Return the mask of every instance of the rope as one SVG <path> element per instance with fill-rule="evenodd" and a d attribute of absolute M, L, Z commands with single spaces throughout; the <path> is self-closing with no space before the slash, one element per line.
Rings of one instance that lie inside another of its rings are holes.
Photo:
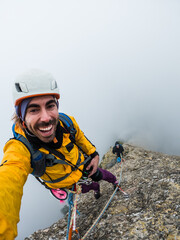
<path fill-rule="evenodd" d="M 76 228 L 76 212 L 78 212 L 77 209 L 77 203 L 79 195 L 81 192 L 81 186 L 77 185 L 74 185 L 72 190 L 69 190 L 70 193 L 69 196 L 68 200 L 69 208 L 68 222 L 66 238 L 67 240 L 71 240 L 72 238 L 72 231 L 76 231 L 76 232 L 79 236 L 78 230 Z M 73 203 L 73 194 L 77 194 L 75 195 L 75 199 Z M 77 191 L 72 191 L 75 189 Z M 72 208 L 73 205 L 73 210 Z"/>
<path fill-rule="evenodd" d="M 73 193 L 74 195 L 76 192 L 75 198 L 74 205 L 71 216 L 71 208 L 70 206 L 69 208 L 68 225 L 68 229 L 66 237 L 67 240 L 72 240 L 72 230 L 73 230 L 77 233 L 78 237 L 79 240 L 83 240 L 86 239 L 87 235 L 93 230 L 98 223 L 101 218 L 111 202 L 115 195 L 118 189 L 125 195 L 128 196 L 128 194 L 121 189 L 120 186 L 122 175 L 123 165 L 123 161 L 121 161 L 121 168 L 119 180 L 117 185 L 113 193 L 103 209 L 93 224 L 88 230 L 84 236 L 81 239 L 78 231 L 76 228 L 76 221 L 77 203 L 79 195 L 81 192 L 81 187 L 77 184 L 76 186 L 75 184 L 76 190 L 76 191 L 69 190 L 70 192 L 69 198 L 68 201 L 71 207 L 73 205 Z M 123 158 L 122 160 L 124 160 Z"/>
<path fill-rule="evenodd" d="M 86 239 L 87 235 L 92 231 L 97 224 L 104 213 L 108 207 L 110 203 L 115 195 L 117 191 L 120 187 L 119 186 L 121 181 L 122 175 L 123 164 L 121 162 L 121 168 L 119 181 L 117 186 L 110 198 L 101 212 L 97 218 L 94 222 L 92 226 L 90 227 L 86 233 L 80 240 L 82 240 Z M 121 190 L 126 194 L 122 189 L 119 190 Z"/>
<path fill-rule="evenodd" d="M 70 224 L 70 229 L 73 225 L 73 229 L 75 232 L 76 228 L 76 217 L 77 203 L 79 196 L 80 192 L 81 194 L 81 189 L 80 185 L 76 185 L 76 191 L 74 205 L 72 212 Z"/>
<path fill-rule="evenodd" d="M 69 232 L 70 228 L 69 225 L 70 227 L 71 214 L 71 210 L 73 203 L 73 194 L 71 191 L 68 198 L 69 210 L 68 219 L 67 230 L 66 239 L 68 240 L 69 236 Z"/>

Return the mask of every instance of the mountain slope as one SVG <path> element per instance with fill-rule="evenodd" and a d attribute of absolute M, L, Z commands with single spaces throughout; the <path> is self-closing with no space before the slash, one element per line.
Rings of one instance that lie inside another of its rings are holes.
<path fill-rule="evenodd" d="M 172 239 L 180 240 L 180 226 L 179 222 L 180 210 L 180 156 L 170 156 L 165 154 L 149 151 L 132 145 L 124 144 L 125 153 L 124 154 L 125 161 L 123 165 L 121 183 L 121 188 L 130 195 L 128 199 L 121 191 L 117 192 L 99 222 L 87 237 L 88 240 L 101 240 L 138 239 L 157 240 L 162 239 L 174 240 Z M 78 203 L 78 210 L 80 213 L 77 218 L 77 228 L 82 238 L 98 216 L 112 194 L 114 190 L 113 185 L 101 180 L 101 196 L 97 201 L 94 197 L 92 191 L 86 194 L 81 194 Z M 65 217 L 54 224 L 49 228 L 38 231 L 24 239 L 29 240 L 41 239 L 46 240 L 64 240 L 66 236 L 67 224 L 67 214 Z M 115 157 L 112 153 L 112 148 L 108 151 L 103 158 L 102 166 L 107 168 L 119 178 L 120 176 L 121 165 L 114 162 Z M 74 232 L 73 239 L 78 239 Z"/>

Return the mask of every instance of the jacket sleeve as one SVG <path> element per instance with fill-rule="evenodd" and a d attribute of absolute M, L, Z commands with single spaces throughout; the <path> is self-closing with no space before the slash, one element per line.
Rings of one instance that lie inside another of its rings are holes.
<path fill-rule="evenodd" d="M 17 224 L 19 221 L 19 215 L 21 200 L 23 193 L 23 187 L 27 179 L 28 174 L 32 171 L 30 164 L 30 154 L 26 147 L 22 143 L 17 140 L 12 139 L 5 144 L 4 151 L 4 156 L 2 162 L 0 166 L 0 221 L 0 239 L 6 240 L 10 240 L 14 239 L 17 235 Z"/>
<path fill-rule="evenodd" d="M 114 155 L 116 151 L 116 147 L 113 147 L 112 152 Z"/>
<path fill-rule="evenodd" d="M 99 154 L 96 152 L 96 148 L 87 138 L 84 134 L 82 130 L 79 127 L 79 126 L 76 121 L 72 116 L 71 118 L 72 120 L 75 128 L 77 131 L 75 137 L 76 142 L 78 146 L 80 146 L 83 151 L 89 156 L 90 154 L 93 158 L 94 157 Z"/>

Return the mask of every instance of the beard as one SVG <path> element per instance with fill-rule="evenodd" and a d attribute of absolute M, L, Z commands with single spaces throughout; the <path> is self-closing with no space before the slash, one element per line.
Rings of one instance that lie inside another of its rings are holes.
<path fill-rule="evenodd" d="M 43 142 L 48 143 L 53 141 L 56 135 L 56 131 L 59 119 L 60 118 L 54 118 L 47 122 L 39 122 L 37 123 L 33 126 L 30 125 L 28 126 L 27 127 L 30 134 L 32 136 L 36 137 Z M 49 127 L 52 126 L 52 130 L 43 130 L 43 128 L 47 128 Z"/>
<path fill-rule="evenodd" d="M 51 125 L 52 125 L 57 127 L 58 119 L 53 118 L 53 120 L 52 118 L 49 122 L 45 122 L 37 123 L 35 124 L 34 129 L 37 129 L 47 127 Z"/>

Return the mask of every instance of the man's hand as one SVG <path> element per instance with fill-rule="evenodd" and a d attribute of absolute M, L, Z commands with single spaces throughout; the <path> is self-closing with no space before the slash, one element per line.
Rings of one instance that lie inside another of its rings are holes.
<path fill-rule="evenodd" d="M 96 155 L 91 161 L 89 165 L 88 165 L 86 169 L 89 170 L 92 168 L 92 170 L 88 176 L 89 177 L 93 175 L 97 170 L 99 162 L 99 155 Z"/>

